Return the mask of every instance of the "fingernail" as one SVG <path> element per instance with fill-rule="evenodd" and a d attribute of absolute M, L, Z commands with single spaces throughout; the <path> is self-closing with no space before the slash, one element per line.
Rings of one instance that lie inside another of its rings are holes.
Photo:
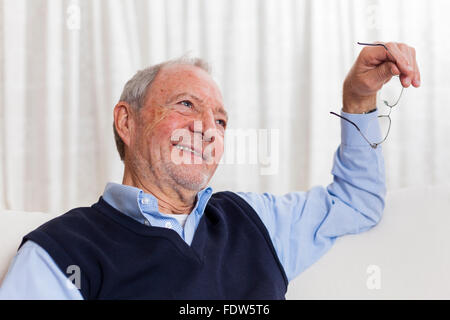
<path fill-rule="evenodd" d="M 410 65 L 408 65 L 407 68 L 409 71 L 413 71 L 413 67 Z"/>
<path fill-rule="evenodd" d="M 405 80 L 405 85 L 408 86 L 411 84 L 411 79 L 408 77 L 406 77 Z"/>

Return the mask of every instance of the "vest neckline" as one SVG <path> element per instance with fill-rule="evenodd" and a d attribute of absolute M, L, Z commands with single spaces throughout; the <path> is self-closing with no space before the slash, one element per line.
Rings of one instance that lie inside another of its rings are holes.
<path fill-rule="evenodd" d="M 203 265 L 203 251 L 206 240 L 205 237 L 205 232 L 203 232 L 205 222 L 204 219 L 206 212 L 201 217 L 190 246 L 180 237 L 176 231 L 162 227 L 150 226 L 144 225 L 116 209 L 110 205 L 101 196 L 99 201 L 91 206 L 102 214 L 134 233 L 144 237 L 161 237 L 166 239 L 174 245 L 179 252 L 188 257 L 192 258 Z"/>

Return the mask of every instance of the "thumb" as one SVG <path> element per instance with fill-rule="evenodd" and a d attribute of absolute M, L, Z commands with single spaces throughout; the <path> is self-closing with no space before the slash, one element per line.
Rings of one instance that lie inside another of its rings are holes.
<path fill-rule="evenodd" d="M 383 82 L 383 84 L 389 81 L 392 77 L 400 74 L 400 71 L 394 62 L 385 62 L 376 68 L 379 79 Z"/>

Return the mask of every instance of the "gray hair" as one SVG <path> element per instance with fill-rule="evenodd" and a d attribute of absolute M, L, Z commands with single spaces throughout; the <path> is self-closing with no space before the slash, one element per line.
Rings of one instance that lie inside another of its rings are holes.
<path fill-rule="evenodd" d="M 149 89 L 154 80 L 161 69 L 167 66 L 178 65 L 190 65 L 198 67 L 204 70 L 209 74 L 211 74 L 210 65 L 202 59 L 193 57 L 183 56 L 176 59 L 166 61 L 156 65 L 151 66 L 137 72 L 125 85 L 119 100 L 129 103 L 134 108 L 138 110 L 143 106 L 146 100 Z M 116 146 L 122 161 L 125 159 L 125 145 L 118 133 L 114 123 L 113 124 L 113 128 Z"/>

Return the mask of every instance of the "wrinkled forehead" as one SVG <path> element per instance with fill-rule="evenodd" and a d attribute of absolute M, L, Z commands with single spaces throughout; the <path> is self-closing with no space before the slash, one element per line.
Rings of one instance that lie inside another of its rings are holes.
<path fill-rule="evenodd" d="M 164 67 L 159 71 L 150 88 L 149 93 L 151 97 L 156 97 L 161 100 L 160 102 L 165 103 L 175 96 L 185 92 L 189 93 L 195 96 L 200 97 L 203 101 L 223 105 L 223 101 L 221 92 L 218 86 L 211 76 L 204 70 L 196 66 L 188 65 L 171 65 Z"/>

